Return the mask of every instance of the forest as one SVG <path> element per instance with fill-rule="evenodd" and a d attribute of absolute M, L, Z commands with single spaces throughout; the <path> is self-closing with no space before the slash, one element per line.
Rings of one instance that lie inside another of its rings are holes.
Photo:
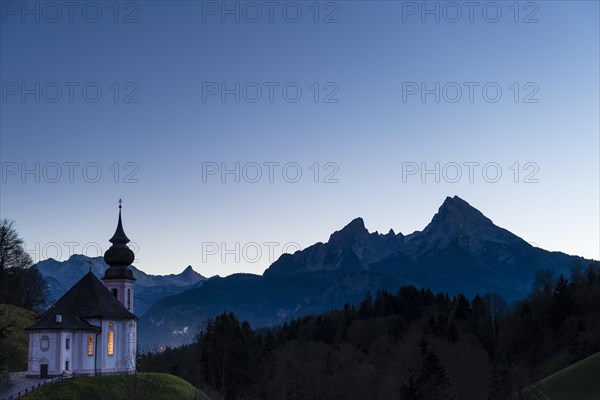
<path fill-rule="evenodd" d="M 138 370 L 173 373 L 187 380 L 215 399 L 258 399 L 291 400 L 310 399 L 491 400 L 519 399 L 532 382 L 600 350 L 600 263 L 593 262 L 588 265 L 572 265 L 570 276 L 555 276 L 552 270 L 539 270 L 529 297 L 510 305 L 496 293 L 487 293 L 468 299 L 462 295 L 450 296 L 411 286 L 400 287 L 397 293 L 381 292 L 367 295 L 361 303 L 318 315 L 309 315 L 275 328 L 253 330 L 247 322 L 241 321 L 232 313 L 225 313 L 205 323 L 192 345 L 141 354 Z"/>

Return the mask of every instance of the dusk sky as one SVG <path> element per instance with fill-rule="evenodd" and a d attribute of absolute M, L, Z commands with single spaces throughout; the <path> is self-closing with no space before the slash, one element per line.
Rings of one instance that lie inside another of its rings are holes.
<path fill-rule="evenodd" d="M 123 198 L 123 225 L 136 251 L 136 266 L 149 274 L 178 273 L 189 264 L 205 276 L 263 272 L 285 249 L 291 252 L 324 240 L 356 217 L 363 217 L 369 231 L 410 233 L 425 228 L 446 197 L 458 195 L 502 227 L 543 249 L 600 259 L 599 24 L 600 9 L 598 1 L 478 2 L 470 9 L 461 2 L 344 1 L 326 2 L 202 2 L 198 1 L 78 2 L 71 9 L 62 3 L 0 1 L 0 152 L 1 164 L 0 217 L 13 219 L 35 262 L 50 257 L 65 260 L 74 252 L 96 257 L 105 251 L 117 224 L 117 199 Z"/>

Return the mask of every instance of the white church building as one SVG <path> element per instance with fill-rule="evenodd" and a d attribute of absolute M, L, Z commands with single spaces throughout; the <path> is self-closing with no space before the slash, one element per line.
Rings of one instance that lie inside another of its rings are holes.
<path fill-rule="evenodd" d="M 134 254 L 127 244 L 129 240 L 124 232 L 121 219 L 121 207 L 119 203 L 119 215 L 117 229 L 110 241 L 113 245 L 104 253 L 104 260 L 109 266 L 101 282 L 91 271 L 84 276 L 51 307 L 38 318 L 38 322 L 26 329 L 29 334 L 28 365 L 27 376 L 44 378 L 59 375 L 63 373 L 89 376 L 128 373 L 134 372 L 136 367 L 136 334 L 137 318 L 133 313 L 134 279 L 132 270 L 128 268 L 134 260 Z"/>

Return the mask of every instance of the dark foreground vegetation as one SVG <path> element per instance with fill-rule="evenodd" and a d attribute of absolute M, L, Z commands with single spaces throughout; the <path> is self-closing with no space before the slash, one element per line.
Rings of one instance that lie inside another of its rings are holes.
<path fill-rule="evenodd" d="M 27 335 L 24 329 L 35 321 L 35 313 L 43 310 L 46 303 L 47 291 L 47 286 L 38 270 L 32 266 L 33 262 L 31 258 L 24 248 L 23 243 L 17 232 L 13 221 L 6 219 L 0 219 L 0 390 L 6 389 L 10 384 L 8 377 L 8 372 L 25 370 L 27 365 Z"/>
<path fill-rule="evenodd" d="M 47 291 L 47 286 L 42 276 L 35 267 L 32 268 L 33 262 L 32 258 L 26 251 L 23 245 L 24 243 L 16 231 L 14 221 L 6 219 L 0 219 L 0 304 L 9 304 L 37 312 L 43 311 L 44 306 L 46 305 Z"/>
<path fill-rule="evenodd" d="M 594 263 L 587 266 L 573 265 L 570 277 L 555 277 L 551 270 L 539 272 L 530 296 L 511 306 L 499 295 L 490 293 L 470 299 L 460 295 L 454 297 L 411 286 L 403 287 L 396 293 L 381 292 L 367 296 L 358 307 L 347 305 L 343 309 L 295 320 L 279 328 L 253 331 L 248 324 L 227 313 L 207 322 L 194 344 L 143 355 L 140 362 L 140 369 L 173 373 L 200 387 L 214 399 L 269 399 L 278 400 L 319 399 L 484 400 L 526 399 L 533 383 L 600 350 L 600 264 Z"/>

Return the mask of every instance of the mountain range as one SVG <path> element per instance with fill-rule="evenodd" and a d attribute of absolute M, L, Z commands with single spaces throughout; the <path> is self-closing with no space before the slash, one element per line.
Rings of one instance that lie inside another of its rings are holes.
<path fill-rule="evenodd" d="M 302 315 L 318 313 L 361 301 L 369 291 L 374 295 L 378 290 L 397 291 L 401 286 L 410 285 L 453 294 L 462 293 L 469 297 L 488 292 L 497 292 L 509 301 L 521 299 L 529 293 L 537 270 L 553 269 L 556 275 L 568 273 L 574 263 L 586 264 L 589 260 L 559 252 L 551 252 L 533 246 L 509 231 L 498 226 L 460 197 L 447 197 L 429 224 L 422 230 L 406 235 L 391 230 L 387 233 L 369 232 L 361 218 L 356 218 L 343 228 L 331 234 L 327 243 L 318 243 L 292 254 L 283 254 L 262 275 L 238 274 L 207 279 L 189 267 L 178 275 L 156 276 L 148 275 L 132 266 L 136 278 L 135 313 L 142 316 L 138 326 L 138 341 L 143 348 L 187 343 L 193 340 L 198 329 L 205 320 L 224 312 L 234 312 L 240 319 L 248 321 L 253 328 L 278 325 Z M 52 295 L 58 297 L 74 284 L 91 267 L 96 276 L 102 276 L 107 267 L 101 257 L 90 259 L 84 256 L 76 255 L 61 263 L 51 259 L 38 263 L 37 267 L 49 284 Z"/>
<path fill-rule="evenodd" d="M 134 266 L 130 266 L 136 279 L 135 285 L 134 308 L 136 315 L 143 315 L 155 302 L 164 297 L 176 294 L 192 288 L 201 286 L 207 278 L 198 273 L 190 266 L 184 269 L 180 274 L 160 275 L 148 275 Z M 48 285 L 49 293 L 48 301 L 50 306 L 78 281 L 90 270 L 98 277 L 102 278 L 108 266 L 104 261 L 103 257 L 96 257 L 92 258 L 82 255 L 72 255 L 68 260 L 60 262 L 51 258 L 35 264 Z"/>
<path fill-rule="evenodd" d="M 392 230 L 385 234 L 367 231 L 362 218 L 356 218 L 341 230 L 334 232 L 326 243 L 317 243 L 293 254 L 284 254 L 261 275 L 239 274 L 208 279 L 202 286 L 160 300 L 149 309 L 140 322 L 139 341 L 147 345 L 173 345 L 191 341 L 201 322 L 222 312 L 232 311 L 255 327 L 272 326 L 306 314 L 316 313 L 357 303 L 368 293 L 384 289 L 394 292 L 408 284 L 452 294 L 462 293 L 469 297 L 487 292 L 497 292 L 510 301 L 522 298 L 530 291 L 536 271 L 543 269 L 553 269 L 556 274 L 568 273 L 571 264 L 587 262 L 583 258 L 537 248 L 507 230 L 497 226 L 488 218 L 461 198 L 447 197 L 431 221 L 424 229 L 405 236 Z"/>

